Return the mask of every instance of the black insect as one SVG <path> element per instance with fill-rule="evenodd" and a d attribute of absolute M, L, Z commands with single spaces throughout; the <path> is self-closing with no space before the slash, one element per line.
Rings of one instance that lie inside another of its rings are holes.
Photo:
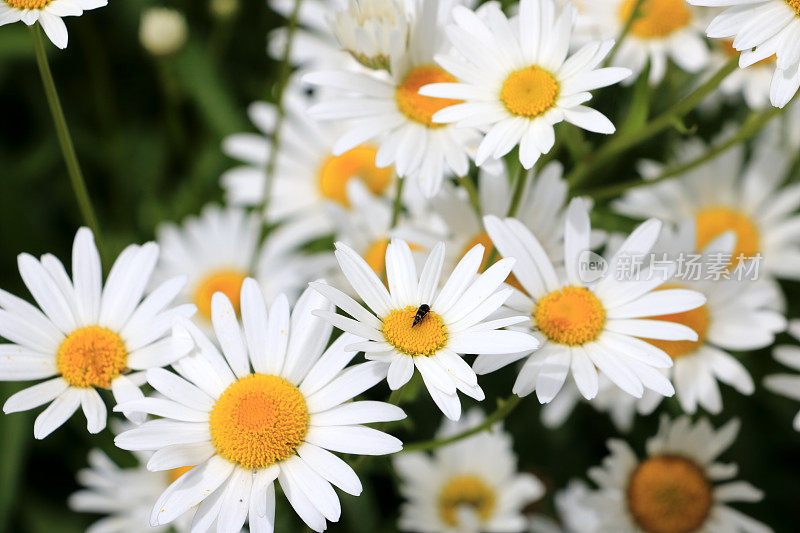
<path fill-rule="evenodd" d="M 421 304 L 416 313 L 413 321 L 412 326 L 413 327 L 419 324 L 423 320 L 430 310 L 430 306 L 427 304 Z"/>

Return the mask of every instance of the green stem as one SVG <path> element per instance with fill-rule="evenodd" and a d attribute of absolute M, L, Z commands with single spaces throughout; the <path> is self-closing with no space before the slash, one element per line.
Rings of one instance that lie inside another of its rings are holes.
<path fill-rule="evenodd" d="M 275 94 L 276 120 L 270 146 L 270 151 L 265 169 L 264 193 L 261 212 L 265 214 L 269 204 L 277 159 L 277 153 L 279 149 L 282 126 L 285 118 L 285 109 L 283 105 L 283 96 L 292 71 L 292 67 L 290 59 L 293 46 L 293 37 L 298 25 L 299 13 L 303 0 L 295 0 L 294 8 L 288 20 L 287 29 L 286 45 L 281 60 Z"/>
<path fill-rule="evenodd" d="M 481 222 L 482 216 L 479 193 L 473 181 L 469 175 L 459 176 L 456 178 L 458 182 L 467 192 L 470 203 L 480 222 Z"/>
<path fill-rule="evenodd" d="M 436 449 L 490 429 L 494 425 L 503 420 L 519 405 L 521 398 L 512 394 L 509 398 L 498 400 L 498 408 L 492 413 L 479 425 L 473 428 L 445 438 L 428 440 L 404 445 L 402 453 L 425 451 Z"/>
<path fill-rule="evenodd" d="M 55 126 L 57 135 L 72 187 L 85 224 L 92 230 L 99 249 L 101 239 L 97 220 L 80 167 L 50 68 L 45 51 L 40 24 L 33 24 L 30 29 L 34 44 L 36 58 L 47 100 Z"/>
<path fill-rule="evenodd" d="M 645 180 L 639 179 L 590 190 L 584 194 L 596 200 L 602 200 L 615 197 L 634 187 L 651 185 L 675 176 L 683 174 L 715 158 L 732 147 L 750 138 L 762 130 L 765 125 L 783 110 L 776 108 L 770 108 L 764 111 L 751 113 L 739 131 L 729 139 L 711 148 L 700 156 L 690 161 L 672 166 L 666 169 L 658 176 L 653 179 Z"/>
<path fill-rule="evenodd" d="M 604 61 L 604 66 L 607 66 L 611 64 L 613 59 L 617 53 L 621 44 L 629 33 L 635 20 L 641 15 L 641 8 L 645 0 L 636 0 L 630 15 L 615 42 L 612 48 Z"/>
<path fill-rule="evenodd" d="M 650 139 L 656 135 L 669 128 L 691 111 L 714 90 L 718 87 L 725 78 L 738 67 L 738 57 L 731 57 L 711 78 L 665 112 L 646 124 L 641 128 L 630 133 L 617 135 L 613 137 L 594 153 L 591 159 L 576 166 L 567 176 L 567 180 L 572 189 L 582 184 L 590 177 L 610 163 L 614 157 Z"/>
<path fill-rule="evenodd" d="M 507 217 L 514 217 L 519 209 L 521 202 L 523 192 L 528 178 L 532 172 L 532 170 L 526 170 L 520 165 L 515 181 L 514 189 L 512 193 L 512 200 L 507 213 Z"/>
<path fill-rule="evenodd" d="M 407 178 L 396 177 L 396 185 L 395 198 L 394 196 L 392 215 L 390 229 L 395 228 L 399 220 L 400 215 L 402 210 L 402 198 L 404 185 Z"/>

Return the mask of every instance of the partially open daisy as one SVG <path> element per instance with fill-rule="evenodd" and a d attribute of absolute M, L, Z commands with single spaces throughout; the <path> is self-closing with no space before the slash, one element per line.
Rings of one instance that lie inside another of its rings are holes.
<path fill-rule="evenodd" d="M 531 168 L 541 155 L 550 151 L 554 143 L 553 125 L 564 120 L 589 131 L 608 134 L 615 131 L 613 124 L 602 114 L 582 104 L 592 98 L 588 91 L 616 83 L 630 75 L 627 68 L 596 68 L 613 46 L 613 41 L 589 43 L 567 59 L 575 12 L 574 5 L 557 8 L 554 0 L 521 0 L 519 15 L 509 20 L 496 3 L 485 5 L 482 16 L 461 6 L 454 8 L 453 13 L 456 25 L 447 27 L 447 34 L 458 54 L 436 57 L 437 62 L 455 79 L 425 80 L 430 85 L 420 88 L 420 95 L 442 98 L 441 109 L 430 118 L 433 124 L 454 124 L 464 127 L 479 127 L 487 132 L 477 150 L 476 163 L 481 166 L 489 157 L 500 158 L 519 145 L 520 161 L 525 168 Z"/>
<path fill-rule="evenodd" d="M 392 43 L 390 74 L 329 70 L 316 72 L 306 75 L 304 80 L 322 87 L 329 87 L 350 93 L 344 98 L 324 101 L 311 108 L 311 115 L 321 120 L 354 120 L 333 148 L 334 155 L 341 154 L 373 139 L 379 146 L 375 161 L 380 168 L 394 164 L 399 176 L 410 176 L 419 181 L 420 187 L 427 198 L 438 194 L 446 171 L 461 177 L 467 173 L 469 164 L 468 151 L 476 146 L 480 134 L 473 128 L 459 129 L 435 122 L 432 117 L 437 111 L 459 100 L 432 98 L 419 94 L 420 87 L 432 83 L 457 81 L 456 77 L 434 63 L 434 54 L 442 49 L 444 36 L 441 27 L 439 3 L 434 0 L 420 0 L 421 6 L 413 22 L 408 43 L 396 41 Z"/>
<path fill-rule="evenodd" d="M 705 19 L 700 14 L 699 9 L 687 4 L 685 0 L 643 0 L 640 5 L 639 14 L 630 27 L 611 64 L 630 68 L 636 77 L 650 63 L 649 82 L 653 84 L 660 83 L 666 72 L 669 59 L 686 72 L 697 73 L 709 63 L 709 52 L 704 35 Z M 614 38 L 620 34 L 632 15 L 638 0 L 584 0 L 581 5 L 582 31 L 592 37 Z"/>
<path fill-rule="evenodd" d="M 438 533 L 462 532 L 466 533 L 493 532 L 516 533 L 526 531 L 527 522 L 521 511 L 524 507 L 541 498 L 545 490 L 543 484 L 532 474 L 518 472 L 512 439 L 498 423 L 491 432 L 482 432 L 436 450 L 433 455 L 418 452 L 398 455 L 393 458 L 393 465 L 400 478 L 400 492 L 406 500 L 402 506 L 398 525 L 400 530 L 417 532 Z M 436 438 L 445 438 L 474 427 L 483 422 L 484 414 L 475 407 L 458 422 L 445 420 Z"/>
<path fill-rule="evenodd" d="M 169 335 L 176 320 L 191 316 L 195 310 L 193 305 L 168 307 L 186 282 L 182 275 L 166 281 L 142 299 L 158 257 L 158 246 L 153 243 L 128 246 L 114 263 L 103 287 L 100 257 L 90 230 L 83 227 L 77 231 L 73 246 L 71 280 L 60 260 L 48 253 L 39 260 L 28 254 L 18 256 L 19 269 L 23 280 L 41 310 L 23 300 L 4 291 L 0 291 L 0 335 L 11 342 L 0 346 L 0 381 L 48 380 L 15 393 L 3 406 L 4 413 L 25 411 L 50 403 L 34 422 L 34 436 L 40 440 L 62 425 L 81 406 L 91 433 L 98 433 L 106 427 L 107 409 L 98 389 L 111 389 L 117 402 L 143 397 L 139 387 L 141 380 L 135 372 L 169 365 L 189 352 L 193 345 L 185 339 L 176 339 Z M 140 422 L 141 415 L 126 410 L 126 414 Z"/>
<path fill-rule="evenodd" d="M 712 38 L 733 38 L 733 47 L 740 52 L 739 67 L 744 68 L 776 55 L 776 66 L 770 89 L 770 100 L 773 106 L 782 108 L 791 100 L 800 86 L 800 48 L 796 45 L 800 40 L 800 3 L 796 0 L 688 0 L 690 4 L 701 6 L 722 7 L 728 8 L 714 18 L 707 28 L 707 35 Z"/>
<path fill-rule="evenodd" d="M 156 450 L 147 466 L 153 472 L 197 465 L 170 485 L 156 502 L 149 519 L 152 526 L 167 524 L 197 505 L 192 531 L 207 531 L 216 520 L 218 531 L 238 531 L 248 518 L 252 531 L 272 531 L 274 524 L 276 478 L 298 516 L 315 531 L 325 531 L 326 520 L 338 521 L 341 505 L 332 485 L 354 496 L 361 493 L 361 484 L 352 468 L 330 452 L 376 455 L 398 452 L 402 446 L 398 439 L 362 424 L 399 420 L 406 416 L 400 408 L 380 402 L 348 401 L 382 380 L 386 374 L 385 363 L 368 362 L 345 368 L 355 354 L 344 348 L 361 339 L 345 333 L 326 349 L 332 328 L 311 313 L 316 309 L 331 309 L 325 299 L 311 289 L 304 292 L 290 316 L 287 299 L 279 296 L 268 310 L 256 280 L 246 279 L 241 294 L 243 328 L 239 324 L 231 302 L 222 294 L 215 294 L 212 304 L 214 329 L 223 353 L 193 325 L 186 323 L 187 331 L 197 344 L 197 352 L 173 365 L 180 376 L 164 370 L 148 372 L 147 381 L 167 399 L 149 398 L 121 405 L 116 409 L 136 409 L 161 417 L 118 436 L 115 441 L 123 450 Z"/>
<path fill-rule="evenodd" d="M 499 357 L 503 354 L 534 350 L 540 343 L 527 333 L 498 329 L 527 320 L 524 316 L 487 321 L 483 320 L 499 309 L 511 294 L 511 289 L 497 290 L 510 272 L 513 259 L 502 259 L 477 276 L 485 248 L 478 244 L 468 252 L 455 268 L 443 287 L 439 289 L 445 250 L 443 242 L 436 245 L 428 257 L 419 278 L 409 245 L 400 239 L 394 239 L 386 248 L 387 288 L 365 260 L 348 246 L 337 243 L 336 257 L 346 278 L 367 306 L 368 310 L 341 291 L 325 284 L 315 283 L 311 285 L 353 318 L 322 311 L 317 313 L 340 329 L 365 338 L 365 342 L 353 344 L 350 349 L 363 351 L 368 359 L 390 363 L 387 380 L 391 390 L 397 390 L 411 379 L 416 367 L 434 401 L 449 419 L 458 420 L 462 412 L 457 390 L 480 401 L 485 397 L 477 382 L 477 376 L 460 354 L 491 354 L 484 357 Z"/>
<path fill-rule="evenodd" d="M 646 458 L 640 459 L 626 442 L 615 439 L 609 440 L 608 445 L 611 454 L 603 461 L 603 466 L 590 469 L 589 476 L 600 488 L 585 499 L 596 515 L 600 531 L 621 531 L 641 533 L 694 533 L 731 532 L 768 533 L 773 530 L 727 505 L 732 502 L 758 502 L 764 497 L 761 491 L 744 481 L 729 481 L 737 474 L 736 464 L 715 462 L 718 456 L 733 444 L 739 429 L 738 420 L 732 420 L 716 431 L 705 417 L 693 424 L 687 416 L 671 421 L 664 415 L 657 434 L 646 442 Z"/>
<path fill-rule="evenodd" d="M 401 0 L 348 0 L 346 8 L 336 11 L 331 18 L 331 28 L 341 47 L 349 53 L 361 64 L 372 69 L 389 69 L 392 43 L 405 44 L 409 37 L 409 14 Z"/>
<path fill-rule="evenodd" d="M 789 157 L 765 142 L 759 144 L 747 165 L 743 163 L 744 151 L 741 147 L 733 148 L 720 156 L 677 177 L 648 187 L 642 187 L 631 190 L 611 205 L 620 213 L 638 218 L 657 217 L 663 221 L 678 224 L 687 218 L 693 218 L 695 222 L 697 249 L 701 249 L 724 232 L 730 231 L 736 234 L 736 245 L 732 255 L 734 260 L 740 257 L 751 258 L 759 256 L 758 273 L 781 278 L 800 279 L 800 234 L 793 229 L 800 221 L 800 216 L 796 212 L 800 204 L 800 185 L 794 184 L 783 186 L 782 182 L 788 171 Z M 691 141 L 680 147 L 676 162 L 688 161 L 705 152 L 706 148 L 701 141 Z M 641 169 L 645 176 L 658 175 L 663 165 L 652 163 Z"/>
<path fill-rule="evenodd" d="M 620 265 L 637 257 L 642 260 L 655 243 L 661 228 L 660 222 L 652 219 L 639 226 L 624 242 L 609 262 L 607 275 L 599 280 L 587 280 L 585 271 L 581 269 L 590 248 L 590 225 L 588 212 L 583 201 L 573 198 L 567 211 L 564 240 L 564 274 L 556 270 L 537 239 L 518 219 L 487 216 L 484 221 L 489 235 L 502 256 L 517 259 L 512 271 L 527 293 L 516 292 L 506 305 L 531 319 L 527 328 L 543 341 L 543 347 L 532 354 L 521 352 L 491 359 L 480 355 L 473 366 L 477 373 L 484 374 L 530 355 L 519 375 L 513 389 L 516 395 L 525 396 L 535 390 L 541 403 L 549 403 L 561 389 L 568 375 L 572 375 L 581 394 L 590 400 L 598 393 L 598 370 L 627 393 L 640 398 L 646 387 L 666 396 L 673 395 L 673 387 L 658 369 L 672 366 L 672 361 L 665 352 L 635 337 L 669 340 L 698 340 L 697 335 L 689 326 L 644 318 L 655 314 L 666 314 L 687 311 L 705 303 L 705 298 L 697 292 L 685 289 L 653 290 L 672 276 L 674 264 L 666 272 L 646 271 L 638 277 L 619 272 Z"/>
<path fill-rule="evenodd" d="M 211 299 L 219 291 L 229 298 L 238 314 L 240 310 L 239 296 L 244 279 L 249 276 L 257 277 L 267 298 L 271 299 L 280 294 L 287 294 L 293 299 L 311 279 L 318 277 L 311 271 L 333 262 L 329 254 L 307 255 L 296 250 L 315 233 L 308 234 L 294 224 L 288 224 L 270 232 L 261 246 L 261 219 L 255 214 L 249 214 L 243 209 L 233 207 L 224 209 L 212 204 L 205 207 L 200 215 L 187 218 L 180 227 L 171 223 L 162 224 L 157 230 L 158 240 L 162 251 L 155 275 L 155 279 L 165 279 L 177 275 L 187 275 L 188 282 L 179 296 L 182 301 L 193 303 L 198 309 L 197 320 L 207 331 L 211 332 Z"/>
<path fill-rule="evenodd" d="M 68 16 L 80 16 L 85 11 L 107 6 L 107 0 L 0 0 L 0 26 L 11 23 L 21 21 L 30 26 L 38 21 L 47 36 L 55 46 L 61 49 L 66 48 L 68 41 L 68 34 L 66 26 L 62 18 Z"/>
<path fill-rule="evenodd" d="M 767 376 L 764 381 L 764 386 L 773 392 L 780 394 L 794 400 L 800 401 L 800 375 L 784 373 L 782 374 L 775 374 Z M 773 354 L 774 358 L 779 362 L 793 370 L 800 371 L 800 346 L 784 344 L 775 347 Z M 788 331 L 795 339 L 800 340 L 800 320 L 792 320 L 789 324 Z M 793 426 L 796 431 L 800 431 L 800 411 L 793 420 Z"/>

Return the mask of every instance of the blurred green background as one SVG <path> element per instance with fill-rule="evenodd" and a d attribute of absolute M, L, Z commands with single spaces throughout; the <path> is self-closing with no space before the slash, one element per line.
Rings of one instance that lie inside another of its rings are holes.
<path fill-rule="evenodd" d="M 66 52 L 48 45 L 51 66 L 100 223 L 108 253 L 113 256 L 129 243 L 151 239 L 156 224 L 195 213 L 207 202 L 222 200 L 217 177 L 233 163 L 222 154 L 219 143 L 226 134 L 253 129 L 246 118 L 245 107 L 255 99 L 271 99 L 277 65 L 266 56 L 266 34 L 284 21 L 260 0 L 240 0 L 240 11 L 227 21 L 213 19 L 207 3 L 184 0 L 165 4 L 186 13 L 191 34 L 185 48 L 173 57 L 155 60 L 139 46 L 138 29 L 141 11 L 153 3 L 113 2 L 111 6 L 66 20 L 71 38 Z M 67 260 L 76 228 L 81 224 L 37 72 L 29 30 L 20 23 L 0 28 L 0 100 L 3 106 L 0 134 L 0 288 L 27 297 L 16 268 L 16 254 L 25 251 L 38 255 L 49 251 Z M 121 464 L 133 465 L 132 456 L 114 448 L 110 431 L 90 437 L 79 414 L 43 442 L 33 440 L 33 412 L 0 417 L 0 532 L 82 532 L 96 517 L 72 513 L 66 506 L 66 496 L 78 489 L 73 475 L 85 465 L 88 449 L 98 445 Z M 718 426 L 734 415 L 743 419 L 741 437 L 722 460 L 740 463 L 740 476 L 766 491 L 764 502 L 739 506 L 743 511 L 773 526 L 776 531 L 797 531 L 800 434 L 791 430 L 791 421 L 797 406 L 760 388 L 753 397 L 744 397 L 723 386 L 724 414 L 712 420 Z M 552 513 L 552 493 L 606 456 L 605 440 L 617 434 L 607 417 L 582 404 L 561 430 L 546 430 L 539 422 L 540 406 L 529 396 L 505 423 L 513 434 L 521 469 L 538 474 L 551 491 L 530 511 Z M 360 533 L 395 531 L 399 500 L 386 458 L 369 460 L 360 472 L 366 490 L 359 499 L 340 493 L 343 505 L 342 521 L 328 530 Z M 675 72 L 651 94 L 633 87 L 604 91 L 597 99 L 599 109 L 618 122 L 624 117 L 634 125 L 674 100 L 686 88 L 687 76 Z M 410 418 L 392 429 L 404 442 L 430 439 L 440 422 L 439 414 L 425 394 L 406 408 Z M 516 372 L 509 368 L 481 379 L 488 398 L 481 406 L 487 411 L 510 390 Z M 780 370 L 767 349 L 741 357 L 759 384 L 764 375 Z M 743 106 L 727 108 L 700 121 L 700 134 L 712 138 L 725 120 L 744 117 Z M 658 414 L 637 421 L 628 439 L 639 452 L 656 429 Z M 662 157 L 679 132 L 673 131 L 638 149 L 632 156 Z M 595 177 L 595 184 L 632 179 L 632 157 Z M 278 498 L 278 532 L 304 530 L 285 500 Z M 633 223 L 611 216 L 601 204 L 593 218 L 607 229 L 629 229 Z M 792 316 L 800 315 L 798 284 L 784 283 Z M 0 402 L 23 385 L 0 383 Z M 377 399 L 386 399 L 388 391 L 384 383 L 369 393 Z M 675 402 L 664 402 L 660 411 L 678 412 Z M 573 133 L 567 125 L 559 130 L 560 137 Z M 462 396 L 465 410 L 474 402 Z"/>

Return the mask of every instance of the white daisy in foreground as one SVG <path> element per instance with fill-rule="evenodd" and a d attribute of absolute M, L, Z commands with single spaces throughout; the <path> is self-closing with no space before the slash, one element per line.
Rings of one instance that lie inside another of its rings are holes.
<path fill-rule="evenodd" d="M 235 207 L 223 208 L 212 204 L 205 207 L 199 216 L 188 217 L 180 226 L 171 223 L 163 224 L 157 229 L 158 239 L 162 251 L 155 275 L 155 279 L 165 279 L 177 275 L 187 275 L 188 282 L 179 296 L 181 301 L 195 303 L 199 312 L 197 318 L 207 331 L 211 332 L 211 302 L 213 294 L 220 291 L 230 299 L 238 315 L 240 306 L 239 299 L 242 283 L 247 276 L 256 276 L 266 297 L 270 300 L 280 294 L 287 294 L 293 300 L 311 279 L 318 277 L 319 269 L 335 265 L 331 254 L 302 254 L 296 250 L 314 235 L 313 229 L 310 235 L 296 224 L 287 224 L 270 232 L 259 249 L 261 237 L 261 219 L 256 215 Z"/>
<path fill-rule="evenodd" d="M 398 526 L 400 530 L 424 533 L 478 533 L 483 532 L 512 533 L 525 531 L 527 522 L 522 513 L 523 508 L 542 497 L 545 490 L 543 484 L 532 474 L 517 472 L 517 461 L 511 437 L 497 423 L 491 431 L 485 431 L 438 449 L 431 455 L 419 452 L 398 455 L 393 458 L 393 465 L 400 479 L 400 492 L 407 501 L 403 503 Z M 484 414 L 476 408 L 471 410 L 459 422 L 445 421 L 436 438 L 445 438 L 482 424 Z"/>
<path fill-rule="evenodd" d="M 703 31 L 707 20 L 700 16 L 699 9 L 686 4 L 686 0 L 645 0 L 640 3 L 639 16 L 635 19 L 612 61 L 612 65 L 631 68 L 636 78 L 649 63 L 650 68 L 648 81 L 654 85 L 663 80 L 669 59 L 686 72 L 697 73 L 706 66 L 709 60 L 709 52 Z M 616 38 L 627 24 L 638 0 L 582 0 L 581 16 L 590 36 L 600 35 L 604 38 Z"/>
<path fill-rule="evenodd" d="M 47 36 L 55 46 L 61 49 L 66 48 L 68 41 L 68 34 L 66 26 L 62 18 L 68 16 L 80 16 L 85 11 L 107 6 L 107 0 L 0 0 L 0 26 L 11 23 L 21 21 L 30 27 L 38 21 Z"/>
<path fill-rule="evenodd" d="M 345 98 L 324 101 L 311 108 L 310 114 L 320 120 L 353 120 L 348 129 L 334 146 L 333 154 L 338 155 L 376 138 L 379 145 L 375 160 L 376 165 L 382 168 L 394 164 L 399 176 L 410 176 L 417 180 L 425 196 L 433 198 L 440 190 L 445 174 L 451 172 L 457 176 L 466 176 L 469 166 L 468 152 L 476 146 L 480 136 L 475 128 L 457 128 L 433 122 L 432 116 L 441 109 L 458 101 L 421 96 L 418 91 L 424 85 L 439 82 L 456 82 L 456 78 L 434 63 L 434 54 L 442 49 L 444 37 L 439 3 L 435 0 L 420 0 L 421 6 L 413 23 L 408 43 L 396 41 L 392 43 L 390 74 L 334 70 L 319 71 L 306 75 L 304 81 L 323 87 L 329 87 L 349 93 Z"/>
<path fill-rule="evenodd" d="M 410 380 L 416 367 L 434 401 L 449 419 L 458 420 L 462 412 L 457 390 L 479 401 L 484 400 L 484 393 L 478 385 L 476 374 L 459 354 L 492 354 L 483 356 L 490 358 L 537 348 L 540 342 L 526 333 L 498 329 L 524 321 L 528 317 L 513 317 L 488 321 L 483 320 L 499 309 L 511 294 L 511 288 L 497 291 L 510 272 L 513 259 L 503 259 L 488 268 L 483 274 L 477 275 L 484 252 L 483 245 L 476 245 L 461 260 L 443 286 L 439 289 L 445 255 L 444 243 L 437 244 L 428 257 L 419 278 L 409 245 L 404 240 L 394 239 L 386 249 L 387 289 L 369 265 L 350 247 L 337 242 L 336 256 L 344 274 L 355 291 L 368 306 L 368 310 L 341 291 L 325 284 L 315 283 L 310 284 L 353 318 L 322 311 L 317 313 L 340 329 L 365 338 L 365 342 L 353 344 L 348 349 L 363 351 L 368 359 L 390 363 L 387 380 L 391 390 L 397 390 Z"/>
<path fill-rule="evenodd" d="M 372 69 L 389 69 L 392 44 L 400 43 L 404 46 L 409 38 L 410 16 L 402 0 L 349 0 L 346 8 L 335 12 L 331 18 L 331 28 L 341 47 L 348 52 L 361 64 Z"/>
<path fill-rule="evenodd" d="M 776 374 L 767 376 L 764 380 L 764 386 L 773 392 L 787 397 L 791 399 L 800 401 L 800 375 L 784 373 L 785 374 Z M 773 354 L 774 358 L 779 362 L 794 370 L 800 371 L 800 347 L 793 345 L 780 345 L 775 347 Z M 788 330 L 795 339 L 800 340 L 800 320 L 792 320 L 789 324 Z M 800 431 L 800 411 L 793 420 L 793 426 L 796 431 Z"/>
<path fill-rule="evenodd" d="M 84 488 L 69 496 L 68 505 L 73 511 L 105 515 L 87 528 L 87 533 L 140 533 L 144 531 L 163 532 L 169 529 L 169 525 L 150 528 L 149 518 L 153 503 L 168 486 L 192 467 L 184 467 L 162 472 L 151 472 L 145 468 L 148 454 L 137 454 L 138 465 L 130 468 L 121 468 L 116 464 L 100 449 L 92 449 L 88 456 L 89 467 L 78 472 L 77 480 Z M 178 533 L 189 533 L 192 516 L 184 514 L 172 525 Z"/>
<path fill-rule="evenodd" d="M 730 481 L 737 473 L 737 464 L 715 462 L 719 455 L 733 444 L 739 429 L 739 421 L 734 419 L 716 431 L 705 417 L 693 424 L 686 416 L 671 421 L 664 415 L 657 434 L 648 441 L 646 446 L 647 456 L 641 461 L 625 441 L 610 439 L 608 445 L 611 454 L 603 462 L 603 466 L 592 468 L 588 475 L 600 488 L 585 500 L 595 512 L 600 531 L 622 531 L 636 533 L 702 533 L 723 532 L 766 533 L 772 531 L 769 527 L 728 506 L 729 502 L 758 502 L 764 497 L 761 491 L 744 481 Z"/>
<path fill-rule="evenodd" d="M 776 59 L 776 69 L 771 83 L 770 98 L 772 105 L 781 108 L 791 100 L 800 86 L 800 48 L 797 44 L 800 40 L 800 0 L 688 0 L 690 4 L 701 6 L 729 7 L 714 18 L 707 28 L 707 35 L 712 38 L 733 38 L 733 48 L 742 52 L 739 61 L 740 68 L 744 68 L 775 55 Z"/>
<path fill-rule="evenodd" d="M 728 230 L 736 233 L 736 244 L 732 259 L 760 257 L 757 273 L 781 278 L 800 279 L 800 233 L 795 229 L 800 222 L 800 185 L 795 183 L 782 186 L 790 164 L 789 155 L 761 142 L 746 167 L 743 162 L 745 149 L 737 147 L 675 178 L 647 187 L 640 187 L 629 191 L 612 205 L 620 213 L 637 218 L 656 217 L 665 222 L 680 224 L 688 217 L 695 220 L 697 250 L 702 250 L 706 245 Z M 702 142 L 695 141 L 683 144 L 676 159 L 678 163 L 695 159 L 707 149 Z M 645 176 L 658 175 L 661 165 L 651 163 L 648 169 L 643 169 Z"/>
<path fill-rule="evenodd" d="M 527 294 L 517 291 L 506 306 L 532 319 L 528 328 L 542 340 L 543 347 L 532 354 L 522 352 L 491 358 L 479 355 L 473 366 L 477 373 L 485 374 L 530 355 L 516 381 L 512 392 L 524 397 L 535 390 L 541 403 L 549 403 L 561 389 L 568 375 L 572 375 L 581 394 L 590 400 L 598 393 L 598 370 L 629 394 L 640 398 L 646 388 L 670 397 L 674 392 L 672 385 L 658 369 L 670 367 L 673 363 L 666 353 L 637 337 L 671 340 L 697 340 L 697 333 L 682 324 L 644 319 L 654 313 L 673 313 L 693 309 L 705 303 L 705 298 L 697 292 L 683 289 L 653 291 L 673 275 L 675 265 L 671 263 L 665 272 L 646 270 L 638 275 L 628 276 L 623 268 L 628 261 L 644 258 L 654 245 L 662 224 L 654 218 L 639 226 L 623 243 L 609 262 L 606 276 L 598 280 L 589 279 L 581 266 L 589 258 L 591 226 L 585 202 L 573 198 L 567 211 L 564 240 L 565 260 L 563 273 L 558 273 L 537 239 L 518 219 L 488 216 L 484 220 L 489 236 L 503 257 L 517 259 L 512 271 Z"/>
<path fill-rule="evenodd" d="M 61 262 L 49 253 L 38 260 L 26 253 L 17 256 L 21 277 L 42 311 L 24 300 L 0 290 L 0 336 L 9 340 L 10 344 L 0 344 L 0 381 L 48 380 L 13 394 L 2 407 L 5 413 L 25 411 L 50 403 L 34 422 L 34 436 L 40 440 L 62 425 L 81 406 L 87 421 L 89 433 L 98 433 L 107 426 L 107 408 L 97 389 L 111 389 L 117 402 L 143 397 L 139 387 L 141 379 L 132 373 L 171 364 L 192 350 L 192 343 L 185 339 L 177 339 L 168 334 L 177 319 L 190 317 L 196 311 L 193 305 L 168 307 L 186 282 L 182 275 L 166 281 L 142 299 L 158 257 L 159 249 L 155 243 L 128 246 L 117 258 L 103 287 L 100 257 L 90 229 L 82 228 L 77 231 L 73 246 L 71 280 Z M 126 410 L 126 415 L 140 422 L 142 416 Z"/>
<path fill-rule="evenodd" d="M 359 495 L 362 487 L 353 469 L 329 451 L 354 454 L 379 455 L 397 452 L 403 447 L 398 439 L 362 424 L 399 420 L 406 416 L 399 407 L 376 401 L 348 401 L 381 381 L 386 375 L 385 363 L 367 362 L 344 369 L 355 355 L 344 348 L 362 339 L 344 334 L 326 349 L 332 328 L 312 314 L 314 310 L 332 308 L 316 291 L 306 290 L 290 315 L 287 298 L 278 297 L 268 310 L 257 282 L 249 277 L 241 287 L 242 328 L 229 299 L 217 293 L 212 300 L 213 325 L 222 353 L 196 328 L 186 323 L 198 351 L 173 365 L 180 376 L 161 369 L 147 373 L 148 382 L 167 399 L 149 398 L 120 405 L 116 409 L 135 409 L 162 417 L 119 435 L 114 442 L 123 450 L 156 450 L 147 466 L 154 471 L 197 465 L 168 487 L 156 502 L 149 519 L 152 526 L 165 525 L 197 505 L 191 530 L 207 532 L 216 519 L 218 531 L 238 531 L 249 517 L 250 530 L 272 532 L 274 525 L 276 478 L 293 508 L 304 522 L 315 531 L 324 531 L 327 520 L 338 521 L 341 509 L 333 485 L 350 494 Z"/>
<path fill-rule="evenodd" d="M 501 158 L 519 144 L 520 161 L 526 169 L 531 168 L 541 155 L 550 151 L 554 143 L 553 125 L 564 120 L 589 131 L 609 134 L 615 131 L 613 124 L 601 113 L 582 104 L 591 99 L 590 90 L 614 84 L 630 75 L 630 70 L 618 67 L 595 69 L 612 48 L 614 41 L 588 43 L 567 59 L 575 14 L 574 5 L 557 8 L 553 0 L 521 0 L 519 16 L 508 19 L 495 3 L 486 5 L 481 16 L 463 7 L 454 7 L 453 16 L 457 25 L 447 27 L 447 34 L 459 55 L 437 56 L 436 61 L 457 80 L 426 80 L 431 84 L 420 89 L 420 95 L 444 98 L 442 107 L 449 105 L 432 116 L 432 123 L 440 124 L 453 123 L 462 127 L 479 127 L 488 132 L 477 149 L 476 164 L 481 165 L 490 157 Z"/>

